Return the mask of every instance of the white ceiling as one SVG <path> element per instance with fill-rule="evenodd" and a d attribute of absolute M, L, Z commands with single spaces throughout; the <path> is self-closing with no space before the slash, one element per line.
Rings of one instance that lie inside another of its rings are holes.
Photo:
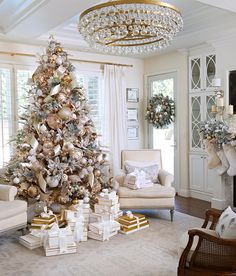
<path fill-rule="evenodd" d="M 55 38 L 63 43 L 69 48 L 84 51 L 93 52 L 77 31 L 77 24 L 80 13 L 87 8 L 104 1 L 99 0 L 9 0 L 0 0 L 0 40 L 5 41 L 10 41 L 40 45 L 45 45 L 50 34 L 53 34 Z M 180 49 L 192 47 L 207 42 L 230 37 L 236 32 L 236 1 L 228 0 L 197 0 L 166 0 L 164 1 L 175 5 L 181 10 L 184 21 L 184 29 L 174 40 L 170 47 L 159 53 Z M 214 5 L 219 7 L 211 6 Z"/>

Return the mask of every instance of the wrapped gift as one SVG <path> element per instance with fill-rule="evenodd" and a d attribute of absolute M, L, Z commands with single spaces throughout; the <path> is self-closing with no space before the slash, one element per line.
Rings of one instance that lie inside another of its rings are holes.
<path fill-rule="evenodd" d="M 118 203 L 112 206 L 104 205 L 96 204 L 94 205 L 94 209 L 95 213 L 100 214 L 106 213 L 115 214 L 119 212 L 120 210 L 120 204 Z"/>
<path fill-rule="evenodd" d="M 37 248 L 43 246 L 43 239 L 42 239 L 39 237 L 34 236 L 34 235 L 29 234 L 27 235 L 26 235 L 19 237 L 19 243 L 23 245 L 29 249 L 32 250 Z"/>
<path fill-rule="evenodd" d="M 120 231 L 118 232 L 125 234 L 129 234 L 143 229 L 149 227 L 149 223 L 144 215 L 135 213 L 130 212 L 132 211 L 127 211 L 126 215 L 124 215 L 118 218 L 118 222 L 120 223 Z"/>
<path fill-rule="evenodd" d="M 100 222 L 90 223 L 89 226 L 89 230 L 95 233 L 100 235 L 102 234 L 109 237 L 109 234 L 112 232 L 120 230 L 120 225 L 117 221 L 111 220 L 110 221 L 106 221 Z"/>
<path fill-rule="evenodd" d="M 44 241 L 44 247 L 46 255 L 46 256 L 59 255 L 64 254 L 75 253 L 76 251 L 76 243 L 75 245 L 73 234 L 70 228 L 71 227 L 62 228 L 60 229 L 58 225 L 55 223 L 50 230 L 47 231 L 47 235 Z"/>
<path fill-rule="evenodd" d="M 106 200 L 114 200 L 116 197 L 116 191 L 111 191 L 110 193 L 108 189 L 103 189 L 101 193 L 99 194 L 100 198 L 102 198 Z"/>
<path fill-rule="evenodd" d="M 97 234 L 91 231 L 88 231 L 88 238 L 97 240 L 101 241 L 105 241 L 110 239 L 113 235 L 114 236 L 118 234 L 118 231 L 110 232 L 108 236 L 106 236 L 103 234 Z"/>
<path fill-rule="evenodd" d="M 99 205 L 112 206 L 116 204 L 118 204 L 119 198 L 117 195 L 115 197 L 111 199 L 107 199 L 103 197 L 99 196 L 98 201 L 98 203 Z"/>
<path fill-rule="evenodd" d="M 114 218 L 113 217 L 110 213 L 101 213 L 103 214 L 92 213 L 91 215 L 90 213 L 89 223 L 98 222 L 109 221 Z"/>

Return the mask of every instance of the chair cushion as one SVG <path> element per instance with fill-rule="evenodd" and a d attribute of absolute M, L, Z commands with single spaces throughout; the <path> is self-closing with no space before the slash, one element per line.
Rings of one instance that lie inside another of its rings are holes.
<path fill-rule="evenodd" d="M 187 231 L 181 236 L 180 240 L 180 244 L 178 252 L 179 258 L 186 247 L 189 239 L 188 231 Z M 192 246 L 189 252 L 187 259 L 188 262 L 190 262 L 192 255 L 197 246 L 199 238 L 198 236 L 195 236 L 193 242 Z M 194 228 L 202 231 L 213 236 L 218 237 L 219 237 L 217 233 L 213 230 L 202 228 Z"/>
<path fill-rule="evenodd" d="M 118 194 L 120 197 L 125 198 L 173 198 L 175 195 L 175 189 L 172 187 L 166 187 L 159 184 L 154 184 L 153 187 L 149 187 L 136 190 L 133 190 L 126 187 L 119 187 Z"/>
<path fill-rule="evenodd" d="M 16 200 L 12 201 L 0 201 L 0 220 L 6 219 L 7 218 L 12 217 L 21 213 L 26 212 L 27 212 L 27 204 L 25 201 L 19 200 Z"/>
<path fill-rule="evenodd" d="M 236 213 L 232 210 L 230 206 L 221 214 L 216 227 L 216 231 L 219 235 L 221 238 L 228 239 L 236 239 Z"/>

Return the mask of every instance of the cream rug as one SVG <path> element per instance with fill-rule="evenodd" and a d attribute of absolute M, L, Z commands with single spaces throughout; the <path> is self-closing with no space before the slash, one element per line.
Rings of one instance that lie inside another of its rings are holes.
<path fill-rule="evenodd" d="M 0 237 L 0 275 L 5 276 L 67 276 L 88 276 L 92 275 L 101 276 L 124 276 L 128 275 L 145 276 L 169 276 L 176 275 L 178 260 L 177 252 L 179 239 L 183 232 L 192 227 L 200 227 L 203 220 L 181 213 L 175 212 L 174 222 L 170 222 L 169 217 L 169 211 L 162 211 L 148 211 L 144 212 L 150 219 L 150 228 L 128 235 L 119 234 L 111 239 L 109 242 L 101 242 L 93 240 L 79 244 L 78 253 L 75 254 L 49 257 L 45 257 L 43 249 L 39 248 L 31 251 L 19 244 L 17 240 L 19 234 L 4 235 Z"/>

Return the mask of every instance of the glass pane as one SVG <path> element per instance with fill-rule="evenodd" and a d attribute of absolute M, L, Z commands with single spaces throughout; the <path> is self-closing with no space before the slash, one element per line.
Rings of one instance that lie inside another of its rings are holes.
<path fill-rule="evenodd" d="M 11 150 L 9 142 L 11 138 L 12 134 L 12 118 L 11 109 L 12 111 L 11 104 L 11 88 L 10 69 L 0 68 L 0 167 L 3 167 L 4 163 L 8 161 L 9 161 L 10 157 Z"/>
<path fill-rule="evenodd" d="M 210 55 L 206 57 L 206 67 L 207 71 L 206 82 L 207 87 L 211 87 L 212 85 L 212 81 L 215 77 L 216 71 L 216 66 L 215 62 L 216 56 L 214 55 Z"/>
<path fill-rule="evenodd" d="M 32 77 L 33 71 L 31 70 L 23 69 L 17 69 L 16 77 L 17 95 L 18 117 L 19 116 L 20 117 L 26 110 L 30 103 L 29 100 L 29 91 L 31 87 L 32 86 L 28 85 L 28 79 Z M 20 119 L 19 120 L 19 128 L 21 128 L 23 126 Z"/>
<path fill-rule="evenodd" d="M 200 143 L 199 126 L 201 119 L 200 107 L 201 105 L 201 97 L 192 97 L 191 101 L 192 107 L 192 144 L 192 148 L 198 148 L 202 145 Z"/>
<path fill-rule="evenodd" d="M 200 63 L 200 58 L 195 59 L 191 60 L 191 70 L 192 74 L 191 87 L 193 89 L 199 89 L 201 86 L 201 80 L 200 69 L 201 61 Z"/>
<path fill-rule="evenodd" d="M 215 95 L 209 95 L 211 96 L 207 96 L 206 99 L 206 107 L 207 105 L 206 118 L 209 119 L 214 118 L 214 116 L 211 111 L 212 107 L 212 105 L 215 105 L 216 104 Z"/>
<path fill-rule="evenodd" d="M 159 129 L 153 128 L 153 148 L 156 149 L 160 149 L 162 150 L 162 154 L 163 168 L 169 172 L 173 174 L 174 174 L 174 142 L 175 144 L 174 135 L 174 124 L 172 124 L 168 126 L 167 125 L 166 129 Z M 174 98 L 174 79 L 172 78 L 168 78 L 166 79 L 156 80 L 152 82 L 151 88 L 152 90 L 152 95 L 160 94 L 161 93 L 165 96 L 170 96 L 168 97 Z"/>

